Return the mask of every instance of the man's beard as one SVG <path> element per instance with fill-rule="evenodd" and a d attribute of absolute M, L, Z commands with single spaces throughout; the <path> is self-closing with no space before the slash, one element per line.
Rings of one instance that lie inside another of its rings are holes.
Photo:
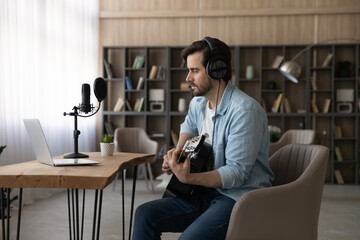
<path fill-rule="evenodd" d="M 212 87 L 212 82 L 209 80 L 208 84 L 205 86 L 200 87 L 197 85 L 190 84 L 191 86 L 195 86 L 197 88 L 195 89 L 191 88 L 194 96 L 204 96 L 211 90 L 213 86 Z"/>

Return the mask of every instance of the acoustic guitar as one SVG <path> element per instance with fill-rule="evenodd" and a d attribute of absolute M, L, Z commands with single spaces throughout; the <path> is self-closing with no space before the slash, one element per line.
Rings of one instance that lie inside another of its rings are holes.
<path fill-rule="evenodd" d="M 190 172 L 195 173 L 209 171 L 211 167 L 212 162 L 211 155 L 212 149 L 211 145 L 205 142 L 205 135 L 200 135 L 202 136 L 197 136 L 186 141 L 186 142 L 178 159 L 178 162 L 183 163 L 187 157 L 190 159 Z M 173 174 L 167 187 L 163 195 L 163 198 L 176 196 L 181 197 L 187 197 L 192 195 L 196 189 L 200 188 L 202 187 L 198 186 L 181 183 L 175 175 Z"/>

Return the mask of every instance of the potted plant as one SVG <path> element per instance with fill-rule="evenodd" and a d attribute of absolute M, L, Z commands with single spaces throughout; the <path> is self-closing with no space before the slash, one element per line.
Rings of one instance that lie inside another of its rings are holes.
<path fill-rule="evenodd" d="M 4 213 L 1 212 L 1 207 L 0 210 L 0 220 L 2 220 L 2 216 L 4 216 L 4 219 L 8 219 L 8 217 L 11 218 L 11 216 L 7 216 L 8 212 L 7 206 L 7 202 L 9 201 L 9 205 L 11 209 L 13 207 L 11 206 L 14 201 L 18 199 L 18 197 L 17 195 L 13 196 L 11 196 L 12 189 L 9 190 L 9 192 L 4 189 L 3 190 L 1 193 L 1 200 L 4 204 Z M 4 146 L 0 146 L 0 157 L 1 155 L 1 154 L 6 147 L 6 145 Z M 0 228 L 0 233 L 2 233 L 2 228 Z M 5 224 L 7 224 L 7 221 L 5 221 Z M 7 229 L 5 226 L 5 230 Z M 11 226 L 11 224 L 9 225 Z M 11 229 L 11 227 L 9 228 Z"/>
<path fill-rule="evenodd" d="M 279 127 L 271 125 L 269 125 L 268 128 L 269 133 L 270 137 L 270 141 L 271 143 L 275 142 L 279 140 L 281 136 L 281 129 Z"/>
<path fill-rule="evenodd" d="M 103 140 L 100 144 L 101 154 L 103 156 L 111 156 L 113 155 L 114 147 L 115 146 L 113 142 L 113 135 L 111 134 L 106 134 L 103 136 Z"/>
<path fill-rule="evenodd" d="M 346 78 L 346 77 L 350 77 L 351 75 L 351 62 L 347 61 L 338 61 L 337 64 L 337 77 Z"/>

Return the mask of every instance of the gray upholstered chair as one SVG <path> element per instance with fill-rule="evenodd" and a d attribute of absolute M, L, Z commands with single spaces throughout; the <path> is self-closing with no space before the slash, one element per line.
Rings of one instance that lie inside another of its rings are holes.
<path fill-rule="evenodd" d="M 272 187 L 251 191 L 243 195 L 236 203 L 232 211 L 226 238 L 226 240 L 239 240 L 264 239 L 289 240 L 303 239 L 310 240 L 317 239 L 318 223 L 319 214 L 326 169 L 329 154 L 329 150 L 326 146 L 314 145 L 290 144 L 282 148 L 273 155 L 270 159 L 270 165 L 275 175 L 275 179 Z"/>
<path fill-rule="evenodd" d="M 315 140 L 315 131 L 310 129 L 293 129 L 286 131 L 277 142 L 271 143 L 270 142 L 269 149 L 269 155 L 267 156 L 272 156 L 275 152 L 284 146 L 288 144 L 294 143 L 303 144 L 313 144 Z"/>
<path fill-rule="evenodd" d="M 156 154 L 158 149 L 158 143 L 155 141 L 150 139 L 144 129 L 140 128 L 134 128 L 116 128 L 114 134 L 115 151 L 120 152 L 144 153 Z M 154 194 L 154 186 L 153 177 L 151 169 L 150 163 L 139 165 L 138 169 L 140 173 L 144 176 L 146 181 L 146 185 L 148 186 L 148 182 L 147 175 L 149 175 L 150 180 L 150 184 Z M 113 189 L 115 189 L 115 182 L 114 181 Z"/>

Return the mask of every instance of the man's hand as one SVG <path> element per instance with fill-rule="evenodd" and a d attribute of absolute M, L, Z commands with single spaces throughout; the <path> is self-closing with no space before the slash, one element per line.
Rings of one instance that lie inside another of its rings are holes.
<path fill-rule="evenodd" d="M 169 165 L 168 155 L 166 153 L 163 158 L 162 171 L 169 175 L 172 174 L 172 170 Z"/>
<path fill-rule="evenodd" d="M 190 172 L 190 159 L 186 158 L 184 163 L 179 163 L 178 161 L 181 151 L 181 149 L 170 149 L 172 150 L 168 151 L 167 156 L 169 166 L 172 170 L 172 171 L 176 176 L 179 180 L 180 182 L 185 183 L 189 180 Z"/>
<path fill-rule="evenodd" d="M 181 151 L 179 148 L 175 148 L 168 151 L 164 157 L 164 161 L 162 166 L 162 170 L 168 174 L 174 173 L 180 182 L 187 184 L 191 184 L 196 185 L 207 187 L 218 188 L 222 187 L 222 182 L 219 174 L 217 170 L 213 170 L 208 172 L 190 173 L 190 159 L 187 157 L 184 163 L 179 163 L 178 161 Z"/>

